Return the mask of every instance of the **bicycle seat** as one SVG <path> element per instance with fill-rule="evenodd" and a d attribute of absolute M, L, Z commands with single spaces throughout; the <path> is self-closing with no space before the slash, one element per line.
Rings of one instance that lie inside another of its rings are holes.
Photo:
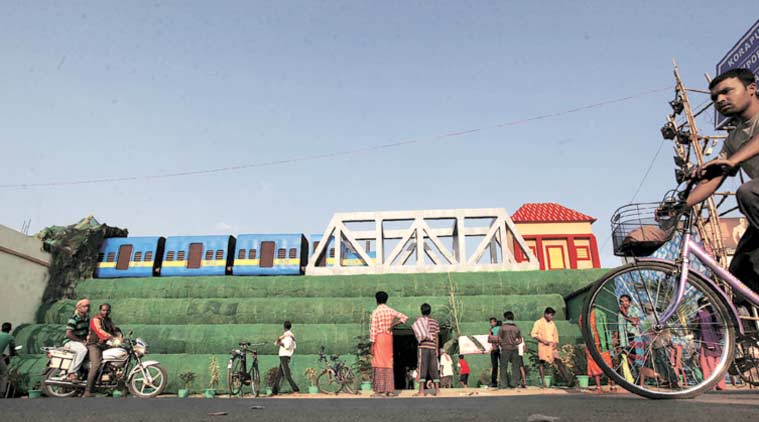
<path fill-rule="evenodd" d="M 332 355 L 331 358 L 333 360 L 337 360 L 339 359 L 339 355 Z"/>
<path fill-rule="evenodd" d="M 251 343 L 246 341 L 242 342 L 241 342 L 238 344 L 242 347 L 245 347 L 250 346 Z"/>

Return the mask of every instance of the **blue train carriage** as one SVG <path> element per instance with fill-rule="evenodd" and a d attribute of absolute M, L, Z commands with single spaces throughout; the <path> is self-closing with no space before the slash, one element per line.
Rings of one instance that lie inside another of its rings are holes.
<path fill-rule="evenodd" d="M 354 266 L 365 266 L 364 262 L 358 254 L 354 250 L 344 243 L 341 249 L 341 265 L 345 267 Z M 324 252 L 319 258 L 316 265 L 330 267 L 334 266 L 335 262 L 335 240 L 334 236 L 330 236 L 328 242 L 327 247 Z M 310 255 L 314 254 L 323 237 L 323 234 L 314 234 L 310 236 Z M 373 264 L 376 259 L 376 252 L 369 249 L 368 243 L 365 249 Z"/>
<path fill-rule="evenodd" d="M 308 261 L 308 242 L 302 233 L 296 234 L 242 234 L 237 236 L 236 248 L 234 254 L 235 260 L 233 270 L 233 275 L 303 275 Z"/>
<path fill-rule="evenodd" d="M 147 277 L 160 275 L 165 242 L 165 237 L 125 237 L 123 238 L 110 238 L 104 239 L 99 252 L 95 272 L 95 278 Z"/>
<path fill-rule="evenodd" d="M 235 237 L 228 235 L 219 235 L 217 236 L 173 236 L 166 239 L 162 268 L 161 272 L 162 276 L 190 276 L 213 275 L 225 275 L 232 274 L 234 255 L 229 252 L 235 250 Z"/>

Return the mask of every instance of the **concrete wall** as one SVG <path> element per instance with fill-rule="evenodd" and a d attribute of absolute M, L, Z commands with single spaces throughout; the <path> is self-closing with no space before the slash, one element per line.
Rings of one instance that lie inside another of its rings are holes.
<path fill-rule="evenodd" d="M 48 276 L 48 268 L 52 258 L 50 254 L 42 249 L 42 242 L 34 237 L 30 237 L 0 224 L 0 322 L 12 322 L 14 328 L 23 323 L 33 323 L 36 311 L 40 305 L 42 296 L 47 284 Z"/>

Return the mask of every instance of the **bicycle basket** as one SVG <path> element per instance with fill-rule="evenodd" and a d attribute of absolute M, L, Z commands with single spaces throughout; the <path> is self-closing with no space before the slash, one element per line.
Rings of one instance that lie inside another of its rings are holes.
<path fill-rule="evenodd" d="M 626 205 L 616 210 L 613 215 L 611 221 L 612 238 L 615 256 L 634 257 L 647 256 L 652 254 L 669 240 L 675 231 L 671 228 L 664 230 L 656 217 L 656 212 L 660 205 L 659 203 L 639 203 Z"/>

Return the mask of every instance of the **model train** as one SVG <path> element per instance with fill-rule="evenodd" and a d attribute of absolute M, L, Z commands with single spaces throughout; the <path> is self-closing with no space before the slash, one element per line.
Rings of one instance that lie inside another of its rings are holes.
<path fill-rule="evenodd" d="M 249 276 L 278 275 L 303 275 L 309 258 L 320 242 L 323 235 L 312 235 L 308 238 L 302 233 L 292 234 L 241 234 L 236 237 L 229 235 L 200 236 L 140 237 L 106 238 L 100 248 L 94 276 L 100 278 L 174 276 L 243 275 Z M 366 265 L 355 252 L 343 246 L 341 256 L 341 266 L 355 266 Z M 328 251 L 320 259 L 317 265 L 333 267 L 335 260 L 334 237 L 329 237 Z M 376 253 L 369 251 L 369 257 L 373 259 Z"/>

